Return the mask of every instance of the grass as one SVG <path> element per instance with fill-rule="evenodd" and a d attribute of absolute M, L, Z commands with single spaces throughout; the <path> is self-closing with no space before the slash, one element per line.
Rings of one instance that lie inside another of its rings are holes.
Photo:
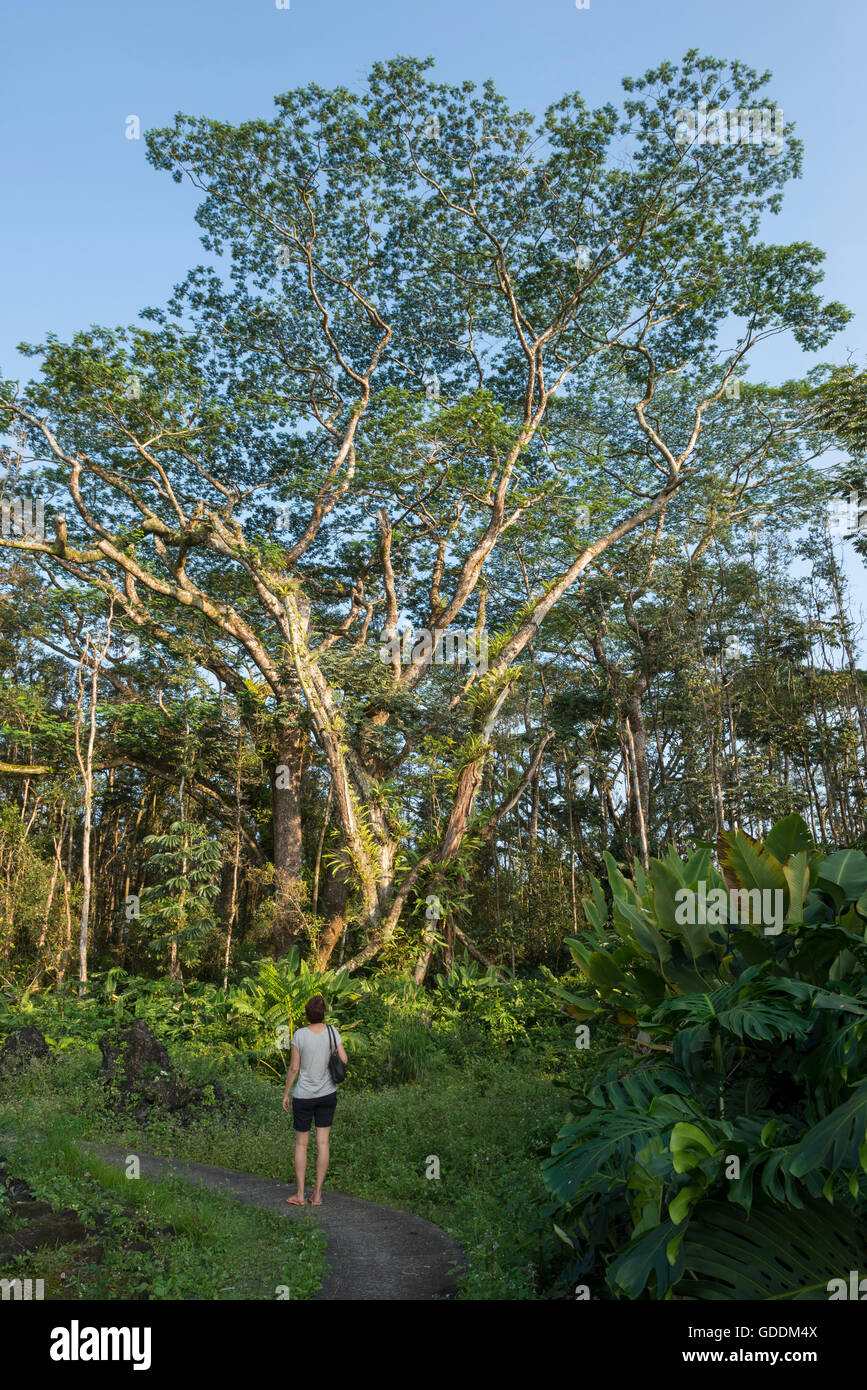
<path fill-rule="evenodd" d="M 72 1139 L 61 1137 L 59 1124 L 37 1136 L 22 1133 L 6 1150 L 8 1172 L 26 1179 L 38 1200 L 50 1202 L 55 1209 L 73 1208 L 93 1232 L 83 1249 L 70 1245 L 3 1259 L 2 1277 L 44 1280 L 45 1297 L 106 1300 L 147 1298 L 155 1300 L 310 1299 L 320 1287 L 324 1265 L 324 1240 L 309 1221 L 289 1222 L 271 1213 L 246 1207 L 228 1197 L 190 1186 L 181 1180 L 130 1180 L 124 1172 L 82 1152 Z M 4 1116 L 4 1129 L 8 1130 L 9 1113 Z"/>
<path fill-rule="evenodd" d="M 555 1237 L 539 1168 L 563 1119 L 565 1093 L 527 1052 L 517 1055 L 471 1055 L 461 1066 L 439 1057 L 419 1079 L 376 1089 L 342 1086 L 332 1138 L 328 1187 L 425 1216 L 451 1234 L 464 1247 L 469 1267 L 460 1287 L 463 1298 L 524 1300 L 544 1297 L 562 1263 L 562 1247 Z M 282 1085 L 253 1074 L 245 1067 L 174 1054 L 173 1061 L 198 1081 L 219 1074 L 232 1097 L 232 1114 L 209 1109 L 186 1127 L 167 1117 L 140 1128 L 105 1109 L 92 1052 L 75 1048 L 58 1058 L 33 1063 L 14 1083 L 0 1083 L 0 1130 L 20 1124 L 30 1132 L 62 1126 L 69 1139 L 77 1137 L 292 1181 L 292 1123 L 281 1109 Z M 305 1227 L 252 1211 L 216 1194 L 202 1195 L 174 1182 L 142 1185 L 161 1190 L 149 1198 L 156 1216 L 163 1201 L 190 1220 L 176 1250 L 160 1249 L 147 1271 L 107 1264 L 92 1275 L 93 1287 L 152 1286 L 154 1297 L 273 1297 L 276 1285 L 288 1282 L 293 1297 L 312 1297 L 323 1266 Z M 63 1146 L 76 1187 L 59 1205 L 75 1206 L 96 1184 L 103 1193 L 127 1194 L 134 1183 Z M 33 1151 L 33 1188 L 61 1178 L 45 1145 Z M 219 1264 L 205 1274 L 199 1263 L 213 1244 Z M 78 1296 L 111 1297 L 135 1295 L 106 1292 Z M 166 1275 L 158 1261 L 166 1255 L 171 1263 Z"/>

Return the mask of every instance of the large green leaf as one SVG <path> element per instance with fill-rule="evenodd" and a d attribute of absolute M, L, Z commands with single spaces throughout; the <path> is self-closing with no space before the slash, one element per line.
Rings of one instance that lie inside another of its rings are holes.
<path fill-rule="evenodd" d="M 632 999 L 631 983 L 608 954 L 598 951 L 590 952 L 584 967 L 589 978 L 602 992 L 605 997 L 609 997 L 614 991 L 619 991 Z"/>
<path fill-rule="evenodd" d="M 786 920 L 786 924 L 800 924 L 803 920 L 803 906 L 810 883 L 810 875 L 806 850 L 799 850 L 792 855 L 787 863 L 782 866 L 789 892 L 789 902 Z"/>
<path fill-rule="evenodd" d="M 623 917 L 630 928 L 639 949 L 647 956 L 658 961 L 660 966 L 664 966 L 670 958 L 670 946 L 668 942 L 651 922 L 642 909 L 630 903 L 621 901 L 616 904 L 615 914 Z"/>
<path fill-rule="evenodd" d="M 867 889 L 867 856 L 862 851 L 853 849 L 844 849 L 833 854 L 818 864 L 818 885 L 834 885 L 843 891 L 845 901 L 856 901 Z"/>
<path fill-rule="evenodd" d="M 715 1153 L 717 1148 L 716 1142 L 697 1126 L 693 1124 L 680 1122 L 674 1126 L 669 1141 L 669 1148 L 672 1155 L 675 1172 L 681 1173 L 689 1171 L 706 1157 Z"/>
<path fill-rule="evenodd" d="M 595 905 L 603 920 L 607 920 L 607 902 L 604 890 L 600 882 L 594 875 L 590 875 L 590 882 Z"/>
<path fill-rule="evenodd" d="M 610 852 L 604 851 L 604 860 L 608 874 L 609 883 L 616 902 L 637 904 L 640 900 L 635 885 L 624 877 Z"/>
<path fill-rule="evenodd" d="M 629 1244 L 610 1265 L 607 1276 L 610 1287 L 623 1291 L 629 1299 L 637 1299 L 645 1289 L 652 1275 L 655 1280 L 655 1299 L 663 1299 L 680 1277 L 683 1269 L 682 1255 L 678 1252 L 673 1263 L 669 1256 L 669 1246 L 677 1235 L 675 1225 L 668 1219 L 651 1231 Z"/>
<path fill-rule="evenodd" d="M 547 1187 L 562 1202 L 568 1202 L 589 1190 L 604 1191 L 622 1184 L 625 1178 L 624 1168 L 628 1168 L 636 1153 L 665 1126 L 663 1122 L 634 1111 L 618 1111 L 602 1116 L 597 1111 L 563 1127 L 552 1147 L 552 1156 L 542 1163 L 543 1178 Z"/>
<path fill-rule="evenodd" d="M 787 883 L 780 861 L 741 831 L 726 832 L 720 839 L 719 856 L 727 884 L 731 888 L 739 887 L 749 889 L 787 890 Z"/>
<path fill-rule="evenodd" d="M 764 842 L 765 848 L 783 864 L 793 855 L 810 848 L 813 843 L 812 836 L 808 826 L 800 815 L 793 813 L 776 824 L 769 833 Z"/>
<path fill-rule="evenodd" d="M 802 1177 L 818 1168 L 853 1172 L 858 1164 L 867 1173 L 867 1082 L 863 1082 L 852 1096 L 823 1119 L 809 1129 L 794 1150 L 788 1165 L 789 1171 L 796 1177 Z"/>
<path fill-rule="evenodd" d="M 663 977 L 647 967 L 634 963 L 630 968 L 630 973 L 648 1004 L 655 1005 L 661 1003 L 665 996 L 665 981 Z"/>
<path fill-rule="evenodd" d="M 695 1208 L 680 1249 L 684 1274 L 675 1290 L 680 1297 L 700 1301 L 827 1300 L 829 1282 L 863 1266 L 867 1237 L 867 1221 L 850 1211 L 838 1211 L 827 1203 L 808 1201 L 800 1211 L 763 1199 L 754 1203 L 749 1217 L 729 1203 L 703 1202 Z"/>
<path fill-rule="evenodd" d="M 689 884 L 696 884 L 701 880 L 707 881 L 710 867 L 710 860 L 711 850 L 709 846 L 704 845 L 694 851 L 681 870 L 684 883 Z"/>
<path fill-rule="evenodd" d="M 676 893 L 684 887 L 681 880 L 665 862 L 653 858 L 650 864 L 650 877 L 653 890 L 653 908 L 657 921 L 665 931 L 675 931 L 675 915 L 677 908 Z"/>

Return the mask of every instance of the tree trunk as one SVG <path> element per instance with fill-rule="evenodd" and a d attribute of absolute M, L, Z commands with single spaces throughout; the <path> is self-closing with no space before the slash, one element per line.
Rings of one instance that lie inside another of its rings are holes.
<path fill-rule="evenodd" d="M 300 906 L 302 899 L 303 843 L 301 809 L 301 790 L 303 762 L 307 744 L 307 735 L 296 727 L 283 725 L 279 729 L 276 746 L 276 760 L 271 779 L 276 906 L 273 930 L 274 945 L 278 954 L 283 954 L 302 934 Z"/>
<path fill-rule="evenodd" d="M 335 870 L 327 873 L 323 893 L 324 925 L 319 941 L 318 963 L 320 971 L 327 969 L 332 954 L 345 929 L 349 886 L 347 869 L 338 866 Z"/>

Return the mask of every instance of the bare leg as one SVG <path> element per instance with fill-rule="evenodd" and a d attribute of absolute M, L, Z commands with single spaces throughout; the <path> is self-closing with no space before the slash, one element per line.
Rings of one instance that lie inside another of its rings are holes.
<path fill-rule="evenodd" d="M 320 1201 L 322 1190 L 329 1165 L 330 1155 L 330 1128 L 316 1128 L 316 1142 L 317 1146 L 315 1187 L 312 1199 L 314 1203 Z"/>
<path fill-rule="evenodd" d="M 297 1195 L 299 1200 L 303 1200 L 304 1196 L 309 1138 L 309 1133 L 296 1132 L 295 1141 L 294 1162 L 297 1187 Z"/>

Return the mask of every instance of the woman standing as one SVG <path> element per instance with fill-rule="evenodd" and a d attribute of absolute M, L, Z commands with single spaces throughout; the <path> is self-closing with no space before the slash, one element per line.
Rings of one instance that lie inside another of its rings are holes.
<path fill-rule="evenodd" d="M 330 1156 L 330 1132 L 337 1101 L 337 1090 L 328 1068 L 333 1038 L 339 1056 L 344 1065 L 348 1061 L 339 1032 L 325 1023 L 325 1002 L 322 996 L 315 996 L 307 1002 L 305 1009 L 308 1025 L 297 1030 L 291 1040 L 291 1053 L 283 1100 L 283 1108 L 288 1114 L 290 1092 L 297 1078 L 291 1104 L 295 1134 L 294 1162 L 297 1186 L 297 1193 L 285 1200 L 291 1205 L 305 1205 L 305 1184 L 311 1120 L 316 1127 L 316 1179 L 311 1205 L 322 1205 L 321 1196 Z"/>

